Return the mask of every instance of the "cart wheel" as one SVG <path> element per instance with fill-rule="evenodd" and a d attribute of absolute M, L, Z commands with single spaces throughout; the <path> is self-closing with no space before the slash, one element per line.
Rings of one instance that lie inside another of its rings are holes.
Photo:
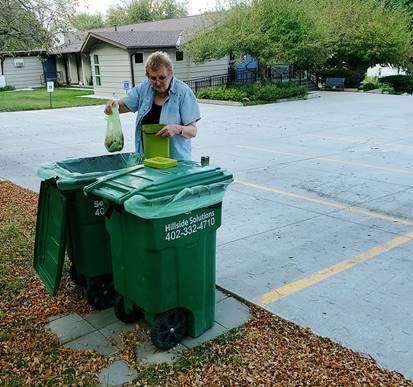
<path fill-rule="evenodd" d="M 181 341 L 186 336 L 187 328 L 187 319 L 185 311 L 182 309 L 173 309 L 156 316 L 153 325 L 152 324 L 151 337 L 152 343 L 158 348 L 162 350 L 167 350 L 173 347 Z"/>
<path fill-rule="evenodd" d="M 124 306 L 124 299 L 122 296 L 118 295 L 115 300 L 114 307 L 114 312 L 116 317 L 121 321 L 125 323 L 132 323 L 138 320 L 143 317 L 143 314 L 141 310 L 138 310 L 132 314 L 126 314 Z"/>
<path fill-rule="evenodd" d="M 84 277 L 76 271 L 78 270 L 76 268 L 72 263 L 69 270 L 69 276 L 73 283 L 74 283 L 79 286 L 86 287 L 86 281 Z"/>
<path fill-rule="evenodd" d="M 103 310 L 113 306 L 114 302 L 115 292 L 113 282 L 113 280 L 106 278 L 96 278 L 91 280 L 87 288 L 87 298 L 90 305 L 94 308 L 98 310 Z"/>

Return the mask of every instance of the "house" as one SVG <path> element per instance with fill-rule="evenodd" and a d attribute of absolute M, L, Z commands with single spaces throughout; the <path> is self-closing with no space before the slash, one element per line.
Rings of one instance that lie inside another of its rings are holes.
<path fill-rule="evenodd" d="M 178 49 L 184 35 L 206 22 L 206 17 L 202 15 L 180 18 L 157 21 L 90 31 L 81 48 L 82 55 L 89 54 L 95 94 L 99 96 L 118 97 L 126 93 L 128 89 L 133 87 L 146 78 L 144 65 L 147 58 L 151 53 L 160 50 L 167 52 L 173 63 L 175 76 L 182 80 L 188 80 L 215 75 L 226 74 L 229 66 L 229 55 L 219 60 L 210 61 L 200 64 L 195 64 L 191 58 Z"/>
<path fill-rule="evenodd" d="M 33 50 L 31 51 L 22 51 L 0 52 L 0 74 L 3 86 L 12 86 L 16 88 L 37 87 L 42 84 L 42 78 L 48 65 L 50 59 L 45 50 Z"/>
<path fill-rule="evenodd" d="M 95 95 L 108 97 L 119 96 L 125 93 L 125 88 L 130 88 L 145 79 L 144 63 L 149 54 L 158 50 L 162 50 L 168 53 L 173 61 L 175 75 L 182 80 L 187 80 L 214 75 L 226 74 L 229 66 L 229 56 L 215 61 L 210 61 L 203 64 L 196 64 L 186 55 L 179 51 L 179 46 L 185 36 L 195 29 L 208 25 L 208 15 L 198 15 L 136 24 L 95 29 L 88 32 L 74 32 L 65 34 L 64 44 L 48 52 L 43 50 L 0 53 L 1 73 L 4 77 L 6 85 L 11 85 L 17 88 L 41 86 L 48 80 L 52 80 L 60 84 L 77 85 L 81 86 L 94 85 Z"/>

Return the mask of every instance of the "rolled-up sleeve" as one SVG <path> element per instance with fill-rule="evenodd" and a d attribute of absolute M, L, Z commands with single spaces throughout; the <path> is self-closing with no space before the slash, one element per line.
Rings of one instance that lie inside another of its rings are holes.
<path fill-rule="evenodd" d="M 199 107 L 197 100 L 192 90 L 188 87 L 182 99 L 180 106 L 180 112 L 181 120 L 183 125 L 187 125 L 193 122 L 201 119 Z"/>
<path fill-rule="evenodd" d="M 123 102 L 128 108 L 131 112 L 135 112 L 138 110 L 139 106 L 139 88 L 141 87 L 141 83 L 128 92 L 128 93 L 122 100 Z"/>

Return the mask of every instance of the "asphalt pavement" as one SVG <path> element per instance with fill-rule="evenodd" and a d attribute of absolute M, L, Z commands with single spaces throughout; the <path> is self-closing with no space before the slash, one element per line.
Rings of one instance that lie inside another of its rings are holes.
<path fill-rule="evenodd" d="M 230 187 L 224 199 L 223 224 L 217 235 L 217 285 L 274 313 L 355 350 L 373 356 L 383 367 L 396 370 L 413 380 L 413 171 L 413 97 L 340 92 L 319 92 L 320 97 L 307 100 L 247 107 L 201 104 L 202 119 L 199 123 L 199 134 L 193 142 L 193 158 L 198 161 L 201 155 L 209 155 L 212 163 L 233 171 L 236 181 Z M 103 143 L 106 124 L 101 106 L 24 112 L 0 113 L 0 177 L 38 192 L 40 179 L 36 175 L 37 168 L 44 162 L 106 154 Z M 133 114 L 121 116 L 127 151 L 133 151 Z"/>

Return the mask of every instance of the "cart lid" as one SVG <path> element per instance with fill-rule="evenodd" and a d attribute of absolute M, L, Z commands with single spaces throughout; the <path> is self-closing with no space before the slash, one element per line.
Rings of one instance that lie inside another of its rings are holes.
<path fill-rule="evenodd" d="M 34 256 L 34 267 L 35 271 L 46 288 L 49 294 L 53 296 L 57 294 L 60 284 L 62 273 L 66 243 L 66 197 L 53 185 L 46 182 L 41 182 L 37 220 Z"/>
<path fill-rule="evenodd" d="M 145 218 L 156 218 L 170 216 L 215 204 L 222 200 L 226 188 L 233 180 L 233 175 L 221 167 L 206 166 L 202 167 L 199 163 L 188 161 L 178 161 L 177 166 L 166 169 L 157 169 L 141 165 L 100 178 L 96 182 L 85 187 L 84 191 L 108 200 L 116 204 L 123 205 L 126 211 Z"/>

